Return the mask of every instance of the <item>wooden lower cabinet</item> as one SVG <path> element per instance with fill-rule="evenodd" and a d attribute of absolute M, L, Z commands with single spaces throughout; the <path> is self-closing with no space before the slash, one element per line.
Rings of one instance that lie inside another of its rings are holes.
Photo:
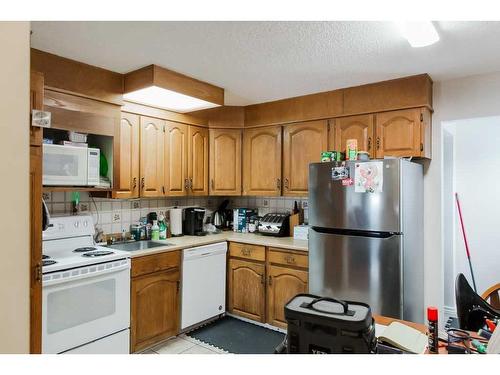
<path fill-rule="evenodd" d="M 308 272 L 304 270 L 300 270 L 278 266 L 270 265 L 268 266 L 267 289 L 267 323 L 277 327 L 286 328 L 287 326 L 285 318 L 284 309 L 287 302 L 296 295 L 302 293 L 307 293 L 308 289 Z"/>
<path fill-rule="evenodd" d="M 227 280 L 228 288 L 228 312 L 237 315 L 261 322 L 265 322 L 265 265 L 262 263 L 230 258 L 228 264 L 228 276 Z"/>
<path fill-rule="evenodd" d="M 169 268 L 133 277 L 131 281 L 131 339 L 130 348 L 131 352 L 137 352 L 153 345 L 160 341 L 178 334 L 180 325 L 180 273 L 178 263 L 174 269 L 170 263 L 164 261 L 165 255 L 159 254 L 158 264 Z M 134 271 L 134 258 L 132 264 L 132 275 L 136 275 L 140 272 L 149 270 L 147 265 L 154 261 L 154 255 L 138 258 L 136 270 Z"/>
<path fill-rule="evenodd" d="M 229 242 L 230 256 L 228 263 L 228 278 L 227 282 L 228 312 L 235 315 L 286 329 L 286 322 L 284 314 L 284 307 L 291 298 L 298 294 L 308 292 L 308 268 L 307 253 L 276 248 L 265 248 L 264 260 L 259 261 L 239 253 L 238 249 L 252 246 L 256 248 L 260 246 Z"/>

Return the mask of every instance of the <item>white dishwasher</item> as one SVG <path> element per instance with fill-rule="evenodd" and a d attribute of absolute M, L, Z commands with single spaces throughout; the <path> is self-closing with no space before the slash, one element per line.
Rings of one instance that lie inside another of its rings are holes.
<path fill-rule="evenodd" d="M 187 249 L 183 250 L 182 279 L 182 300 L 181 329 L 187 328 L 223 313 L 225 312 L 226 270 L 226 262 L 227 242 L 222 242 L 199 247 Z"/>

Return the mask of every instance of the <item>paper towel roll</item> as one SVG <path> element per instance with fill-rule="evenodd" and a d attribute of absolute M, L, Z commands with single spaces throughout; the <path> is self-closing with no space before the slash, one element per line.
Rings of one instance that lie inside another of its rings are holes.
<path fill-rule="evenodd" d="M 169 210 L 170 214 L 170 228 L 172 236 L 175 236 L 182 235 L 182 209 L 180 208 L 173 208 Z"/>

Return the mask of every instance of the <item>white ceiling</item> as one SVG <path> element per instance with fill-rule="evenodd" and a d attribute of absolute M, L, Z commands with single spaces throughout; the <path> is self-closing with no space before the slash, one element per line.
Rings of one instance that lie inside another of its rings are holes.
<path fill-rule="evenodd" d="M 224 88 L 227 105 L 246 105 L 422 73 L 429 73 L 435 81 L 491 72 L 500 71 L 500 22 L 435 22 L 441 41 L 431 46 L 420 48 L 411 48 L 392 22 L 32 22 L 32 47 L 114 71 L 123 73 L 151 64 L 156 64 Z"/>

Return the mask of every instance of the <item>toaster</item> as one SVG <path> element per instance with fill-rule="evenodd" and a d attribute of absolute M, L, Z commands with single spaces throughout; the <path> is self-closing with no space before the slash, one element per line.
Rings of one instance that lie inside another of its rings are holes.
<path fill-rule="evenodd" d="M 269 213 L 264 216 L 259 222 L 258 229 L 259 233 L 262 233 L 263 235 L 278 236 L 280 237 L 289 236 L 289 219 L 290 215 L 287 213 Z"/>

